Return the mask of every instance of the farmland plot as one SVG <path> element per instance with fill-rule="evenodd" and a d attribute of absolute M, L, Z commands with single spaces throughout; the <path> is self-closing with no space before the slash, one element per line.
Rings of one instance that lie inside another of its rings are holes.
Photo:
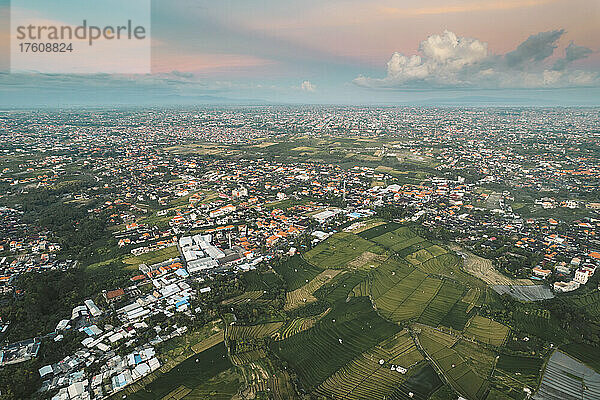
<path fill-rule="evenodd" d="M 489 385 L 487 381 L 475 373 L 473 369 L 467 361 L 456 351 L 449 347 L 449 343 L 455 341 L 449 336 L 434 330 L 427 329 L 423 331 L 419 337 L 420 344 L 448 380 L 454 389 L 467 398 L 473 400 L 485 399 L 487 395 Z"/>
<path fill-rule="evenodd" d="M 273 342 L 271 348 L 280 358 L 288 363 L 288 367 L 295 371 L 303 387 L 309 391 L 318 386 L 336 371 L 374 346 L 398 332 L 400 328 L 393 324 L 382 319 L 373 309 L 368 299 L 361 297 L 338 303 L 331 311 L 312 328 L 289 337 L 284 340 Z"/>
<path fill-rule="evenodd" d="M 323 268 L 331 268 L 336 269 L 345 268 L 349 263 L 368 251 L 375 254 L 379 255 L 384 253 L 384 249 L 375 244 L 356 235 L 344 232 L 340 232 L 335 234 L 306 253 L 304 254 L 304 258 L 309 262 L 318 267 Z"/>
<path fill-rule="evenodd" d="M 408 370 L 424 359 L 417 349 L 411 337 L 407 332 L 403 331 L 379 344 L 372 349 L 362 354 L 337 371 L 320 385 L 314 393 L 338 399 L 383 398 L 392 393 L 399 384 L 406 380 L 407 376 L 395 368 L 399 366 Z"/>
<path fill-rule="evenodd" d="M 480 316 L 474 316 L 469 322 L 465 331 L 465 335 L 473 338 L 481 342 L 495 346 L 501 346 L 505 341 L 510 331 L 508 327 L 502 324 L 487 318 Z"/>
<path fill-rule="evenodd" d="M 333 279 L 337 275 L 343 271 L 337 270 L 325 270 L 318 275 L 305 285 L 291 292 L 286 293 L 286 300 L 284 310 L 288 311 L 308 303 L 314 302 L 317 300 L 313 293 L 325 284 Z"/>

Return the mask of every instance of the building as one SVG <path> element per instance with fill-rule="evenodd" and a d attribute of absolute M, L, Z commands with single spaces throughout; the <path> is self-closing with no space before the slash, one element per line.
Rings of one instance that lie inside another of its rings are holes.
<path fill-rule="evenodd" d="M 555 282 L 554 285 L 554 291 L 559 293 L 562 292 L 569 292 L 577 289 L 581 286 L 580 285 L 579 283 L 573 280 L 572 281 L 566 282 Z"/>
<path fill-rule="evenodd" d="M 590 271 L 585 269 L 579 269 L 575 272 L 574 281 L 575 281 L 581 284 L 586 284 L 590 276 Z"/>

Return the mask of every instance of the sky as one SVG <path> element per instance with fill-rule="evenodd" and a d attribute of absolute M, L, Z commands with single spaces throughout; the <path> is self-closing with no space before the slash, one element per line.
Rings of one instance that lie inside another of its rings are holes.
<path fill-rule="evenodd" d="M 9 28 L 0 32 L 0 107 L 93 105 L 241 104 L 310 104 L 489 105 L 600 105 L 600 0 L 438 0 L 432 1 L 330 0 L 326 1 L 250 0 L 151 0 L 151 72 L 140 74 L 71 74 L 9 73 Z M 0 26 L 9 27 L 10 4 L 8 0 L 0 0 Z M 59 21 L 62 15 L 53 15 Z"/>

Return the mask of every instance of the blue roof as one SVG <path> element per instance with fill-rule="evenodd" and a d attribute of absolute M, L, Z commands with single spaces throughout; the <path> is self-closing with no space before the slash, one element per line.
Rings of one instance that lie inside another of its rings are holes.
<path fill-rule="evenodd" d="M 187 298 L 185 298 L 179 301 L 174 305 L 177 307 L 179 307 L 183 305 L 189 304 L 189 302 Z"/>
<path fill-rule="evenodd" d="M 178 268 L 175 272 L 176 274 L 180 276 L 185 277 L 189 276 L 189 274 L 186 270 L 182 268 Z"/>

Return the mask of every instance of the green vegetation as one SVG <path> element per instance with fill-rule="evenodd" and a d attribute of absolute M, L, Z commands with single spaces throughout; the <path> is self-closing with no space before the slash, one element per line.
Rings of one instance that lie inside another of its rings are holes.
<path fill-rule="evenodd" d="M 477 373 L 468 361 L 452 348 L 456 340 L 450 336 L 434 330 L 426 329 L 419 336 L 419 340 L 423 348 L 434 361 L 437 367 L 447 379 L 455 390 L 462 394 L 465 398 L 476 400 L 483 399 L 487 396 L 489 383 Z"/>
<path fill-rule="evenodd" d="M 501 346 L 505 341 L 510 331 L 508 327 L 491 319 L 480 316 L 474 316 L 469 322 L 465 331 L 465 335 L 469 336 L 483 343 L 495 346 Z"/>
<path fill-rule="evenodd" d="M 337 303 L 330 313 L 312 328 L 275 343 L 270 348 L 293 369 L 304 388 L 310 390 L 318 385 L 339 369 L 363 352 L 397 332 L 399 328 L 379 317 L 373 310 L 368 300 L 364 298 L 354 298 L 349 301 Z"/>
<path fill-rule="evenodd" d="M 272 268 L 284 279 L 287 291 L 293 291 L 303 286 L 318 275 L 322 270 L 308 263 L 299 255 L 296 255 L 285 260 L 276 262 Z"/>
<path fill-rule="evenodd" d="M 151 265 L 165 261 L 174 258 L 179 257 L 179 252 L 176 245 L 165 247 L 165 248 L 145 253 L 135 256 L 125 257 L 123 260 L 124 263 L 130 265 L 130 268 L 135 269 L 141 264 Z"/>
<path fill-rule="evenodd" d="M 241 385 L 240 377 L 232 370 L 233 366 L 229 360 L 224 344 L 220 343 L 198 354 L 192 356 L 168 372 L 162 375 L 150 383 L 144 388 L 126 397 L 130 399 L 151 399 L 174 398 L 189 399 L 202 398 L 206 397 L 228 399 L 237 392 L 237 388 Z M 184 396 L 175 396 L 175 392 L 179 392 Z"/>
<path fill-rule="evenodd" d="M 379 255 L 383 253 L 383 249 L 371 242 L 359 236 L 344 232 L 340 232 L 335 234 L 306 253 L 304 254 L 304 258 L 310 263 L 316 266 L 324 269 L 329 268 L 336 269 L 345 268 L 351 262 L 367 251 L 374 254 Z M 356 265 L 356 269 L 360 267 L 365 264 L 360 265 Z"/>

